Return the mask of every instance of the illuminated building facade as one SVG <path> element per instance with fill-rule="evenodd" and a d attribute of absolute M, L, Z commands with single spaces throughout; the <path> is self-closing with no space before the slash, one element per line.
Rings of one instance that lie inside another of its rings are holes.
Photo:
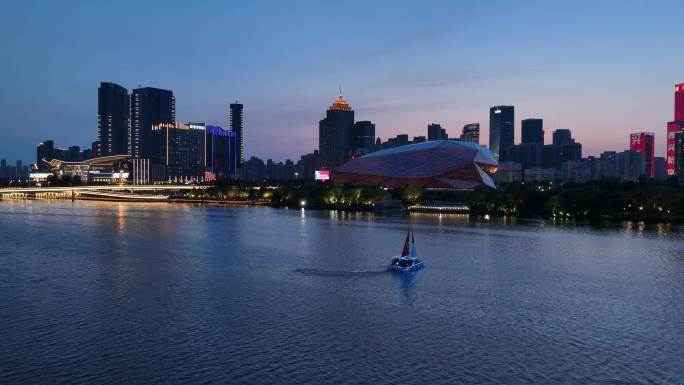
<path fill-rule="evenodd" d="M 655 173 L 654 150 L 654 133 L 650 132 L 642 132 L 638 133 L 634 133 L 630 134 L 630 150 L 636 151 L 644 156 L 645 168 L 645 172 L 647 176 L 654 177 Z"/>
<path fill-rule="evenodd" d="M 496 106 L 490 108 L 490 119 L 489 148 L 497 160 L 505 160 L 506 151 L 514 144 L 514 106 Z"/>
<path fill-rule="evenodd" d="M 130 174 L 130 168 L 129 155 L 118 155 L 99 157 L 83 161 L 65 161 L 57 159 L 53 159 L 48 162 L 42 162 L 49 168 L 49 172 L 41 171 L 32 172 L 30 176 L 31 180 L 35 182 L 41 182 L 47 180 L 47 175 L 54 175 L 59 178 L 64 176 L 77 177 L 84 183 L 93 183 L 122 184 L 127 182 Z"/>
<path fill-rule="evenodd" d="M 170 182 L 189 181 L 204 181 L 206 150 L 206 128 L 204 123 L 160 123 L 152 126 L 151 136 L 155 151 L 151 155 L 152 163 L 161 164 L 165 169 L 165 179 Z"/>
<path fill-rule="evenodd" d="M 680 122 L 684 122 L 684 83 L 675 85 L 675 116 L 674 120 Z"/>
<path fill-rule="evenodd" d="M 350 159 L 354 147 L 353 136 L 354 112 L 350 106 L 344 99 L 341 93 L 335 102 L 331 104 L 326 113 L 326 117 L 319 122 L 319 149 L 323 168 L 330 169 L 335 168 Z"/>
<path fill-rule="evenodd" d="M 130 101 L 127 89 L 117 84 L 113 83 L 102 82 L 98 90 L 98 121 L 97 142 L 98 144 L 96 156 L 103 156 L 128 154 Z"/>
<path fill-rule="evenodd" d="M 213 177 L 229 177 L 235 173 L 239 163 L 238 142 L 235 133 L 217 126 L 208 125 L 205 129 L 206 136 L 205 139 L 206 146 L 205 167 L 205 171 L 212 174 Z"/>
<path fill-rule="evenodd" d="M 676 175 L 676 160 L 675 147 L 676 133 L 684 131 L 684 83 L 676 84 L 674 91 L 675 93 L 674 97 L 675 101 L 674 106 L 674 121 L 668 122 L 667 125 L 667 140 L 666 159 L 667 175 Z"/>

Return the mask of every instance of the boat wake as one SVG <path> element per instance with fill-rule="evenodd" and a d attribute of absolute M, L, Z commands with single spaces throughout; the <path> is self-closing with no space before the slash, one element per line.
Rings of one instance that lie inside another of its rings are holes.
<path fill-rule="evenodd" d="M 314 269 L 297 269 L 293 271 L 305 275 L 313 276 L 330 277 L 360 277 L 375 276 L 388 273 L 386 270 L 360 271 L 341 271 Z"/>

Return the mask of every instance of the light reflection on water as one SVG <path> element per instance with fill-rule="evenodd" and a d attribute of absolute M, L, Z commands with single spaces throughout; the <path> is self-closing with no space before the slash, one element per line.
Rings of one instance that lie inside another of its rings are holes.
<path fill-rule="evenodd" d="M 676 383 L 684 377 L 684 327 L 684 235 L 678 225 L 631 222 L 597 226 L 569 221 L 522 220 L 508 217 L 487 219 L 441 214 L 382 215 L 373 213 L 182 205 L 28 201 L 0 203 L 0 337 L 0 383 L 278 383 L 477 384 Z M 426 260 L 426 268 L 409 277 L 384 272 L 388 258 L 400 251 L 409 220 L 414 229 L 420 256 Z M 411 370 L 387 370 L 398 362 L 411 362 Z"/>

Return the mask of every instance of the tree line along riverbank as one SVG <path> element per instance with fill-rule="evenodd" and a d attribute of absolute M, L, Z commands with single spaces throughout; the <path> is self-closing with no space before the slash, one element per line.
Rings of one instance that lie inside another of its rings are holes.
<path fill-rule="evenodd" d="M 436 190 L 413 187 L 390 189 L 366 186 L 335 186 L 328 184 L 306 182 L 298 183 L 273 183 L 257 185 L 240 182 L 218 182 L 208 189 L 188 191 L 179 198 L 189 201 L 210 201 L 270 205 L 276 207 L 299 207 L 347 210 L 372 210 L 376 202 L 399 201 L 403 207 L 420 204 L 438 203 L 467 205 L 471 214 L 496 216 L 501 215 L 524 217 L 553 217 L 591 219 L 596 218 L 632 219 L 639 220 L 672 220 L 680 221 L 684 219 L 684 189 L 675 178 L 662 182 L 643 180 L 636 182 L 621 182 L 614 180 L 603 180 L 584 184 L 544 185 L 506 184 L 496 189 L 481 187 L 470 190 Z"/>

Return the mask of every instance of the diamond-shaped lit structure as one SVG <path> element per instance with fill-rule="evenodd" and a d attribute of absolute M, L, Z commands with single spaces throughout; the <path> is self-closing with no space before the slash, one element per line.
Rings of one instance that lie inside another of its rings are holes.
<path fill-rule="evenodd" d="M 354 159 L 333 170 L 332 176 L 333 182 L 337 185 L 351 184 L 390 187 L 418 186 L 426 188 L 444 188 L 467 189 L 482 185 L 496 187 L 490 175 L 496 171 L 497 161 L 488 149 L 477 144 L 469 142 L 452 140 L 439 140 L 397 147 L 379 151 Z"/>

